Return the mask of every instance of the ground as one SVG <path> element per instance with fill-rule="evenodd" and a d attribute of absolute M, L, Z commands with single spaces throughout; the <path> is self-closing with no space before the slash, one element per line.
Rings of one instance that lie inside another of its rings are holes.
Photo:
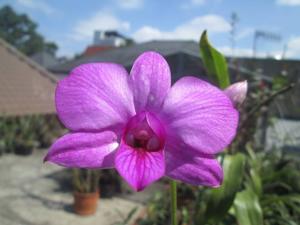
<path fill-rule="evenodd" d="M 43 156 L 45 155 L 45 151 L 36 151 L 31 156 L 17 156 L 12 154 L 6 155 L 0 157 L 0 217 L 1 225 L 58 225 L 72 224 L 81 225 L 85 224 L 94 225 L 112 225 L 123 220 L 132 209 L 138 207 L 135 218 L 140 214 L 144 207 L 144 204 L 152 193 L 159 188 L 155 185 L 142 192 L 134 194 L 125 194 L 109 198 L 100 198 L 97 212 L 94 216 L 84 217 L 78 216 L 73 213 L 72 208 L 73 197 L 69 187 L 65 187 L 64 182 L 66 178 L 64 175 L 66 170 L 60 167 L 46 163 L 42 163 Z"/>

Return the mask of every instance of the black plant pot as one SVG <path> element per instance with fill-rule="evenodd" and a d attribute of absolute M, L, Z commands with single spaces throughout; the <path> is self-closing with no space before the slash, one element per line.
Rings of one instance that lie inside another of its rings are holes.
<path fill-rule="evenodd" d="M 31 155 L 33 151 L 33 146 L 17 145 L 14 150 L 14 153 L 17 155 L 21 155 L 25 156 L 27 155 Z"/>

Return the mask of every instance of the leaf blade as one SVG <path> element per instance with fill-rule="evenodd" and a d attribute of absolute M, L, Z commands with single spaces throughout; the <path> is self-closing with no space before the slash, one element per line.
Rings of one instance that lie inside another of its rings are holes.
<path fill-rule="evenodd" d="M 224 180 L 222 185 L 220 188 L 208 190 L 208 195 L 206 196 L 207 200 L 205 208 L 201 213 L 203 215 L 198 215 L 203 218 L 201 219 L 203 224 L 210 222 L 216 224 L 223 219 L 230 208 L 233 204 L 236 193 L 239 191 L 243 176 L 240 173 L 244 171 L 245 162 L 245 158 L 243 154 L 239 153 L 233 155 L 226 155 L 223 162 L 224 176 Z"/>
<path fill-rule="evenodd" d="M 207 36 L 207 32 L 205 31 L 204 31 L 201 36 L 200 43 L 199 48 L 200 46 L 200 54 L 202 58 L 203 63 L 207 71 L 208 75 L 212 77 L 217 83 L 219 87 L 224 89 L 230 85 L 230 81 L 229 76 L 227 64 L 225 57 L 210 44 Z"/>
<path fill-rule="evenodd" d="M 236 218 L 239 224 L 246 225 L 263 225 L 263 213 L 260 205 L 258 196 L 251 189 L 247 189 L 237 193 L 234 203 L 234 206 Z"/>

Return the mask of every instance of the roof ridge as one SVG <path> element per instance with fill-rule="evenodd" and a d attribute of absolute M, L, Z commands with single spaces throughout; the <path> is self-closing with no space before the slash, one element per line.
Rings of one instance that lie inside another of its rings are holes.
<path fill-rule="evenodd" d="M 51 82 L 56 83 L 58 82 L 58 79 L 52 74 L 43 67 L 37 63 L 21 52 L 13 46 L 4 40 L 5 39 L 0 38 L 0 45 L 4 46 L 5 50 L 6 48 L 8 52 L 15 55 L 20 61 L 22 61 L 32 68 L 37 71 L 43 76 L 50 80 Z"/>
<path fill-rule="evenodd" d="M 198 43 L 193 40 L 150 40 L 145 42 L 137 43 L 130 45 L 118 47 L 106 50 L 106 51 L 96 53 L 95 55 L 87 56 L 84 58 L 88 59 L 92 59 L 96 56 L 100 54 L 106 53 L 117 52 L 121 50 L 133 48 L 137 47 L 139 45 L 145 45 L 149 43 L 158 42 L 181 42 L 186 44 L 187 43 Z"/>
<path fill-rule="evenodd" d="M 184 43 L 188 42 L 197 43 L 195 40 L 191 39 L 176 39 L 178 40 L 174 39 L 156 39 L 152 40 L 139 43 L 141 44 L 153 42 L 186 42 Z"/>

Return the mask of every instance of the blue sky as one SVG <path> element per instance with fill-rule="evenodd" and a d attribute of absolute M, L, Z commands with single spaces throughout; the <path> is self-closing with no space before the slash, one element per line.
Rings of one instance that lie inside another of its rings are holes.
<path fill-rule="evenodd" d="M 92 37 L 94 29 L 116 29 L 120 32 L 134 38 L 137 42 L 141 42 L 156 39 L 175 39 L 198 40 L 202 30 L 207 29 L 212 43 L 225 54 L 231 54 L 230 39 L 230 16 L 232 12 L 237 12 L 239 19 L 236 30 L 236 44 L 235 55 L 252 56 L 252 50 L 254 31 L 261 30 L 281 35 L 282 39 L 280 42 L 268 41 L 264 39 L 259 39 L 257 45 L 259 56 L 281 56 L 286 45 L 285 57 L 290 58 L 300 58 L 300 0 L 179 0 L 100 0 L 88 0 L 84 1 L 66 0 L 0 0 L 0 5 L 10 4 L 20 13 L 27 13 L 39 26 L 39 31 L 49 40 L 55 41 L 59 46 L 59 55 L 71 56 L 84 50 L 86 46 L 92 42 Z"/>

